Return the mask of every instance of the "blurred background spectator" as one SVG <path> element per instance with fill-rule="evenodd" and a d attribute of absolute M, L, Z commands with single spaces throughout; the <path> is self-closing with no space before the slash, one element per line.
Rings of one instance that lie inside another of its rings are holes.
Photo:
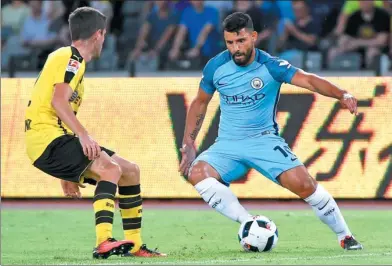
<path fill-rule="evenodd" d="M 361 54 L 361 58 L 362 66 L 368 68 L 374 67 L 375 61 L 382 53 L 388 53 L 388 45 L 390 30 L 390 16 L 387 11 L 382 9 L 382 7 L 377 7 L 374 1 L 359 1 L 359 10 L 351 14 L 348 18 L 344 32 L 339 38 L 336 46 L 330 50 L 328 58 L 329 64 L 339 55 L 349 52 L 357 52 Z"/>
<path fill-rule="evenodd" d="M 345 3 L 340 13 L 338 20 L 338 22 L 334 31 L 335 36 L 339 36 L 343 34 L 347 25 L 347 22 L 350 16 L 356 12 L 360 10 L 360 0 L 351 0 L 349 1 L 345 1 Z M 385 1 L 377 0 L 373 0 L 369 1 L 365 0 L 361 0 L 363 1 L 372 2 L 372 5 L 382 8 L 383 6 L 383 2 Z"/>
<path fill-rule="evenodd" d="M 3 45 L 10 36 L 19 34 L 25 20 L 30 14 L 30 10 L 28 6 L 22 1 L 15 0 L 4 6 L 1 11 L 1 36 Z"/>
<path fill-rule="evenodd" d="M 97 0 L 95 1 L 91 1 L 90 6 L 98 10 L 102 13 L 107 17 L 108 28 L 107 29 L 107 33 L 110 33 L 111 27 L 110 29 L 112 19 L 113 17 L 113 10 L 111 2 L 106 0 Z"/>
<path fill-rule="evenodd" d="M 57 34 L 49 29 L 51 21 L 48 17 L 48 15 L 44 13 L 43 5 L 43 1 L 30 1 L 29 4 L 30 10 L 29 15 L 25 18 L 21 29 L 19 35 L 13 35 L 8 38 L 2 50 L 2 65 L 7 65 L 11 57 L 24 55 L 28 56 L 33 55 L 39 59 L 45 60 L 47 56 L 53 49 L 57 41 Z"/>
<path fill-rule="evenodd" d="M 69 14 L 78 7 L 91 6 L 98 9 L 108 17 L 107 34 L 101 58 L 87 67 L 94 70 L 115 70 L 128 69 L 130 65 L 155 71 L 164 70 L 199 70 L 213 56 L 225 49 L 221 25 L 222 21 L 227 15 L 236 11 L 246 12 L 252 17 L 255 29 L 258 33 L 257 47 L 266 51 L 275 56 L 280 56 L 300 67 L 318 69 L 345 69 L 350 70 L 363 68 L 370 69 L 376 68 L 380 58 L 392 57 L 392 44 L 391 23 L 392 5 L 390 0 L 381 1 L 333 0 L 264 0 L 250 1 L 246 0 L 206 1 L 198 0 L 136 1 L 97 0 L 17 1 L 6 0 L 1 2 L 2 8 L 2 69 L 8 68 L 10 62 L 16 62 L 14 67 L 20 69 L 28 68 L 37 70 L 44 63 L 49 52 L 71 43 L 67 22 Z"/>
<path fill-rule="evenodd" d="M 200 65 L 206 63 L 209 59 L 217 54 L 221 49 L 221 34 L 219 34 L 220 27 L 219 14 L 218 10 L 213 7 L 205 6 L 204 1 L 195 1 L 191 1 L 191 6 L 186 8 L 182 13 L 180 23 L 179 29 L 175 37 L 174 43 L 169 53 L 169 60 L 174 61 L 183 58 L 192 59 L 192 62 L 196 62 Z M 186 45 L 183 45 L 185 41 Z"/>
<path fill-rule="evenodd" d="M 154 1 L 155 5 L 150 12 L 147 18 L 144 22 L 140 30 L 135 47 L 130 54 L 130 61 L 136 61 L 142 58 L 143 63 L 148 63 L 148 61 L 158 61 L 158 69 L 163 70 L 168 59 L 168 52 L 171 47 L 175 31 L 179 21 L 179 18 L 173 6 L 170 5 L 169 1 L 164 1 Z"/>
<path fill-rule="evenodd" d="M 320 26 L 314 20 L 309 9 L 309 7 L 305 1 L 296 1 L 292 3 L 294 12 L 295 18 L 294 22 L 286 18 L 284 24 L 284 33 L 280 36 L 278 46 L 282 52 L 281 52 L 279 56 L 297 66 L 302 66 L 303 56 L 303 52 L 308 51 L 313 51 L 317 50 L 317 46 L 318 38 L 320 30 Z"/>

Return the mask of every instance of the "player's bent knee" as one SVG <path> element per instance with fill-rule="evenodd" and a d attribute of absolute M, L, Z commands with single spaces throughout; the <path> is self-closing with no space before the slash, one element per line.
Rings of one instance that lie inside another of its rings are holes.
<path fill-rule="evenodd" d="M 90 170 L 100 176 L 100 179 L 103 180 L 110 181 L 117 184 L 119 180 L 122 175 L 122 170 L 119 164 L 118 164 L 104 152 L 102 152 L 100 157 L 95 160 L 92 165 Z"/>
<path fill-rule="evenodd" d="M 219 179 L 219 175 L 213 167 L 207 163 L 202 161 L 198 161 L 191 167 L 188 178 L 188 182 L 194 186 L 198 183 L 205 179 L 209 177 L 213 177 L 217 179 Z"/>
<path fill-rule="evenodd" d="M 285 172 L 280 175 L 278 179 L 281 185 L 295 194 L 304 199 L 314 193 L 315 189 L 316 191 L 317 184 L 316 180 L 311 177 L 307 171 L 305 167 L 296 167 Z"/>
<path fill-rule="evenodd" d="M 310 179 L 305 180 L 299 184 L 299 188 L 297 194 L 303 199 L 308 197 L 313 194 L 317 187 L 317 181 L 316 183 L 313 179 L 309 178 Z"/>
<path fill-rule="evenodd" d="M 101 174 L 101 179 L 105 179 L 106 180 L 111 181 L 114 183 L 118 183 L 118 182 L 122 175 L 122 170 L 120 166 L 115 162 L 113 161 L 109 161 L 103 168 Z"/>
<path fill-rule="evenodd" d="M 127 161 L 121 164 L 120 165 L 122 170 L 122 174 L 120 182 L 124 182 L 128 184 L 134 184 L 132 185 L 140 184 L 140 169 L 138 165 L 134 163 Z"/>

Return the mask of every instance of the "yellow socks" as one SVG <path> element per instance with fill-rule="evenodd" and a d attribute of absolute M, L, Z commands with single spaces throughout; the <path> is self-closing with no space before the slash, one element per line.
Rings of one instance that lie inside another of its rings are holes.
<path fill-rule="evenodd" d="M 95 192 L 93 205 L 95 214 L 96 234 L 96 246 L 107 240 L 108 238 L 112 238 L 112 234 L 113 220 L 115 205 L 114 201 L 117 185 L 113 183 L 106 181 L 100 181 L 97 185 Z"/>
<path fill-rule="evenodd" d="M 140 189 L 140 185 L 136 185 L 132 186 L 119 186 L 119 206 L 122 218 L 123 228 L 124 232 L 125 240 L 129 240 L 133 241 L 135 245 L 131 252 L 132 253 L 137 252 L 140 248 L 142 244 L 141 233 L 142 209 L 142 199 L 140 195 L 141 191 Z"/>

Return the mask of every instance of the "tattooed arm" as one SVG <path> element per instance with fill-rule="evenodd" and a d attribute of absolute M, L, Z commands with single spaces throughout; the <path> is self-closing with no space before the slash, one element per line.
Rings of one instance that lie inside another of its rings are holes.
<path fill-rule="evenodd" d="M 208 94 L 201 89 L 200 88 L 198 94 L 192 102 L 186 119 L 185 131 L 183 140 L 183 144 L 189 145 L 193 145 L 196 138 L 202 126 L 204 120 L 208 105 L 213 95 Z"/>
<path fill-rule="evenodd" d="M 207 107 L 213 95 L 207 94 L 203 89 L 199 89 L 198 95 L 196 97 L 192 102 L 186 119 L 185 131 L 184 135 L 182 148 L 180 150 L 182 154 L 182 158 L 179 170 L 182 175 L 187 175 L 191 164 L 194 160 L 196 155 L 196 149 L 194 143 L 200 130 L 202 126 L 207 109 Z"/>

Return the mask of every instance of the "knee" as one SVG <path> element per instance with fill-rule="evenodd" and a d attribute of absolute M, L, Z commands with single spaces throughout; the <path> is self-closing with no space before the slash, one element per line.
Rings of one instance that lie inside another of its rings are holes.
<path fill-rule="evenodd" d="M 105 158 L 96 160 L 97 162 L 97 167 L 96 171 L 98 175 L 99 175 L 101 180 L 105 180 L 110 181 L 117 184 L 119 180 L 123 173 L 121 168 L 113 159 L 109 158 L 110 159 L 103 157 Z"/>
<path fill-rule="evenodd" d="M 299 184 L 298 195 L 300 197 L 303 199 L 307 198 L 315 192 L 317 187 L 317 182 L 312 178 L 308 178 Z"/>
<path fill-rule="evenodd" d="M 121 181 L 129 182 L 137 184 L 141 183 L 140 182 L 140 169 L 138 165 L 134 163 L 130 162 L 127 162 L 121 165 L 122 171 Z"/>
<path fill-rule="evenodd" d="M 205 169 L 204 163 L 200 162 L 198 162 L 194 164 L 189 171 L 188 180 L 188 182 L 194 186 L 198 183 L 207 178 L 208 177 L 205 173 Z"/>

